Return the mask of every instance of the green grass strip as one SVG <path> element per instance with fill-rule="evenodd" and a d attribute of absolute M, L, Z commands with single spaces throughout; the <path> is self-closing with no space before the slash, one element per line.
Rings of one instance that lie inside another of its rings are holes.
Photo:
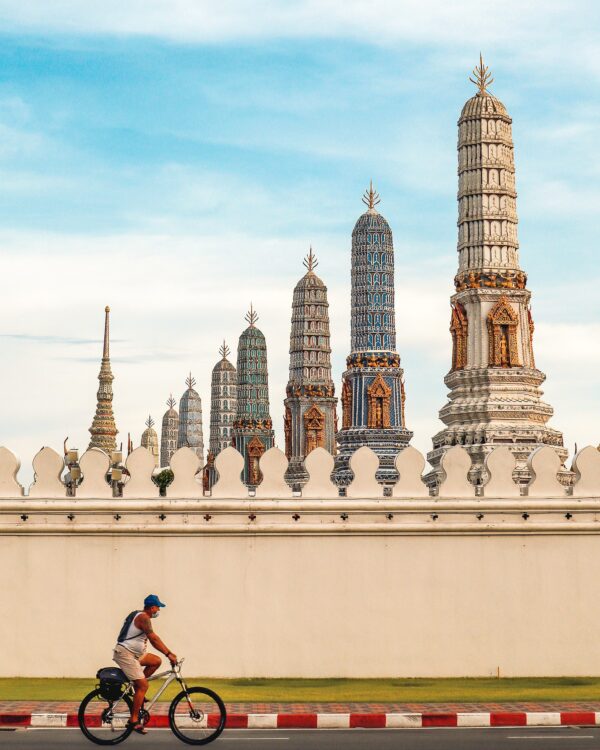
<path fill-rule="evenodd" d="M 189 684 L 203 685 L 214 689 L 228 702 L 459 702 L 568 701 L 600 701 L 600 677 L 561 677 L 557 678 L 510 678 L 376 679 L 233 679 L 187 678 Z M 97 684 L 95 679 L 0 678 L 0 700 L 79 700 Z M 178 691 L 178 686 L 174 683 L 161 698 L 169 701 Z M 153 683 L 150 696 L 159 684 Z"/>

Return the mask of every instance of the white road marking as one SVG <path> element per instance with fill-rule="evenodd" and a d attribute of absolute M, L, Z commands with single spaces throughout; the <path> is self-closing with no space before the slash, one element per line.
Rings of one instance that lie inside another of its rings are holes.
<path fill-rule="evenodd" d="M 516 739 L 545 740 L 552 739 L 556 740 L 571 739 L 592 739 L 596 738 L 592 735 L 525 735 L 521 735 L 517 736 L 508 736 L 507 739 Z"/>

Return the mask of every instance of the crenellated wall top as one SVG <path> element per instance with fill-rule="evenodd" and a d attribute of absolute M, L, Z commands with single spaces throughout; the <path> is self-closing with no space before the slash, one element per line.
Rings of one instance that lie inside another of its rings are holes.
<path fill-rule="evenodd" d="M 527 505 L 532 499 L 566 501 L 570 498 L 587 498 L 600 500 L 600 451 L 590 446 L 578 451 L 572 465 L 573 484 L 566 487 L 559 479 L 565 472 L 553 447 L 538 447 L 529 458 L 531 482 L 521 486 L 513 481 L 514 460 L 505 446 L 495 448 L 488 456 L 486 463 L 489 480 L 482 486 L 470 482 L 471 458 L 463 446 L 454 446 L 445 451 L 441 462 L 443 476 L 437 489 L 429 491 L 423 482 L 424 456 L 413 447 L 407 447 L 397 455 L 395 464 L 400 476 L 395 486 L 385 487 L 374 479 L 380 462 L 372 449 L 363 446 L 353 455 L 350 464 L 354 477 L 345 497 L 340 496 L 334 484 L 322 479 L 330 474 L 333 457 L 321 447 L 306 458 L 306 471 L 315 481 L 310 483 L 310 498 L 334 502 L 341 507 L 352 500 L 413 500 L 427 497 L 429 502 L 499 500 L 517 499 Z M 233 500 L 249 500 L 259 496 L 266 501 L 293 496 L 282 479 L 287 470 L 287 458 L 277 447 L 266 451 L 259 461 L 264 483 L 260 491 L 250 490 L 239 480 L 244 458 L 231 446 L 216 457 L 215 468 L 218 478 L 212 489 L 212 498 Z M 35 477 L 28 496 L 45 500 L 67 498 L 68 471 L 63 458 L 51 448 L 43 447 L 33 460 Z M 131 500 L 148 499 L 162 503 L 158 488 L 153 482 L 153 457 L 147 449 L 139 447 L 127 459 L 122 496 Z M 170 465 L 175 477 L 172 485 L 167 488 L 167 497 L 174 499 L 192 497 L 211 502 L 211 492 L 202 490 L 198 461 L 186 447 L 174 452 Z M 110 463 L 107 455 L 98 449 L 90 449 L 80 459 L 81 479 L 69 500 L 75 507 L 81 500 L 94 500 L 108 495 L 97 488 L 111 487 L 106 479 Z M 0 448 L 0 505 L 10 499 L 27 502 L 17 478 L 20 462 L 9 449 Z M 302 494 L 294 493 L 294 502 L 302 503 Z M 112 497 L 115 506 L 124 501 L 120 497 Z"/>

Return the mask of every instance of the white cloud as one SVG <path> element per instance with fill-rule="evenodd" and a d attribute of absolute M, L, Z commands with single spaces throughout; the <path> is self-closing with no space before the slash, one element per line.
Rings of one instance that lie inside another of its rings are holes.
<path fill-rule="evenodd" d="M 475 0 L 458 0 L 454 2 L 413 0 L 315 0 L 288 2 L 278 0 L 257 0 L 251 4 L 243 0 L 225 0 L 216 6 L 214 2 L 193 0 L 107 0 L 101 3 L 91 0 L 30 0 L 26 4 L 16 0 L 1 0 L 0 13 L 4 27 L 60 31 L 64 33 L 96 33 L 147 35 L 189 41 L 218 41 L 272 37 L 330 37 L 349 36 L 372 42 L 407 40 L 422 42 L 445 42 L 461 45 L 500 43 L 507 38 L 536 38 L 553 26 L 573 27 L 574 17 L 593 9 L 593 5 L 586 1 L 540 0 L 524 3 L 520 0 L 506 0 L 495 6 Z"/>
<path fill-rule="evenodd" d="M 74 179 L 58 175 L 46 175 L 33 171 L 0 169 L 0 193 L 3 193 L 12 195 L 21 193 L 31 196 L 70 188 L 74 186 Z M 0 148 L 0 158 L 2 154 L 2 148 Z"/>
<path fill-rule="evenodd" d="M 8 95 L 0 98 L 0 119 L 14 121 L 24 123 L 28 121 L 30 117 L 30 107 L 21 97 L 13 95 Z"/>
<path fill-rule="evenodd" d="M 552 217 L 571 218 L 597 216 L 600 204 L 600 188 L 586 183 L 579 184 L 571 183 L 559 179 L 543 178 L 538 175 L 534 182 L 530 180 L 521 202 L 521 214 L 530 217 L 540 216 L 545 218 Z"/>
<path fill-rule="evenodd" d="M 519 72 L 535 70 L 535 79 L 552 84 L 558 77 L 572 76 L 571 68 L 576 64 L 581 80 L 600 77 L 600 58 L 595 31 L 600 21 L 600 6 L 593 0 L 504 0 L 500 3 L 484 3 L 479 0 L 299 0 L 282 0 L 223 0 L 217 4 L 211 0 L 74 0 L 27 0 L 0 0 L 0 21 L 5 32 L 67 36 L 71 45 L 75 37 L 83 35 L 136 36 L 162 39 L 172 42 L 210 44 L 294 39 L 349 40 L 378 46 L 417 45 L 436 49 L 443 66 L 472 66 L 479 49 L 492 55 L 501 53 L 507 67 Z M 288 110 L 305 104 L 284 96 L 281 107 Z M 458 51 L 459 55 L 447 56 L 447 49 Z"/>
<path fill-rule="evenodd" d="M 0 123 L 0 158 L 5 158 L 9 156 L 31 156 L 32 154 L 39 153 L 44 143 L 44 139 L 42 135 L 13 127 Z"/>

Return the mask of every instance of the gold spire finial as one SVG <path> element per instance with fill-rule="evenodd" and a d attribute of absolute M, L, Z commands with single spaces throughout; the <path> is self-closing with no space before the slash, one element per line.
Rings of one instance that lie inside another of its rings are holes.
<path fill-rule="evenodd" d="M 189 375 L 185 382 L 189 390 L 190 390 L 195 386 L 196 382 L 192 375 L 190 370 Z"/>
<path fill-rule="evenodd" d="M 249 324 L 252 328 L 258 319 L 258 314 L 254 311 L 253 306 L 251 301 L 250 309 L 246 315 L 245 319 Z"/>
<path fill-rule="evenodd" d="M 372 179 L 371 181 L 369 190 L 365 192 L 362 198 L 362 202 L 367 205 L 370 210 L 374 209 L 376 205 L 380 203 L 380 197 L 376 190 L 373 189 Z"/>
<path fill-rule="evenodd" d="M 103 352 L 103 358 L 108 360 L 109 356 L 109 321 L 110 307 L 106 305 L 105 310 L 105 327 L 104 331 Z"/>
<path fill-rule="evenodd" d="M 149 416 L 145 423 L 146 425 L 149 429 L 152 428 L 155 423 L 150 414 Z"/>
<path fill-rule="evenodd" d="M 171 393 L 169 398 L 166 403 L 167 403 L 168 407 L 172 409 L 175 406 L 176 402 Z"/>
<path fill-rule="evenodd" d="M 229 355 L 231 352 L 230 348 L 229 348 L 226 343 L 223 339 L 223 343 L 219 349 L 219 353 L 222 357 L 222 359 L 226 359 Z"/>
<path fill-rule="evenodd" d="M 313 252 L 311 244 L 309 254 L 305 257 L 303 261 L 303 265 L 307 268 L 308 272 L 312 272 L 318 265 L 317 259 Z"/>
<path fill-rule="evenodd" d="M 484 65 L 481 52 L 480 53 L 480 64 L 473 69 L 473 74 L 475 78 L 470 77 L 469 80 L 477 86 L 479 90 L 479 95 L 485 95 L 487 93 L 487 87 L 493 83 L 494 79 L 489 71 L 489 67 Z"/>

